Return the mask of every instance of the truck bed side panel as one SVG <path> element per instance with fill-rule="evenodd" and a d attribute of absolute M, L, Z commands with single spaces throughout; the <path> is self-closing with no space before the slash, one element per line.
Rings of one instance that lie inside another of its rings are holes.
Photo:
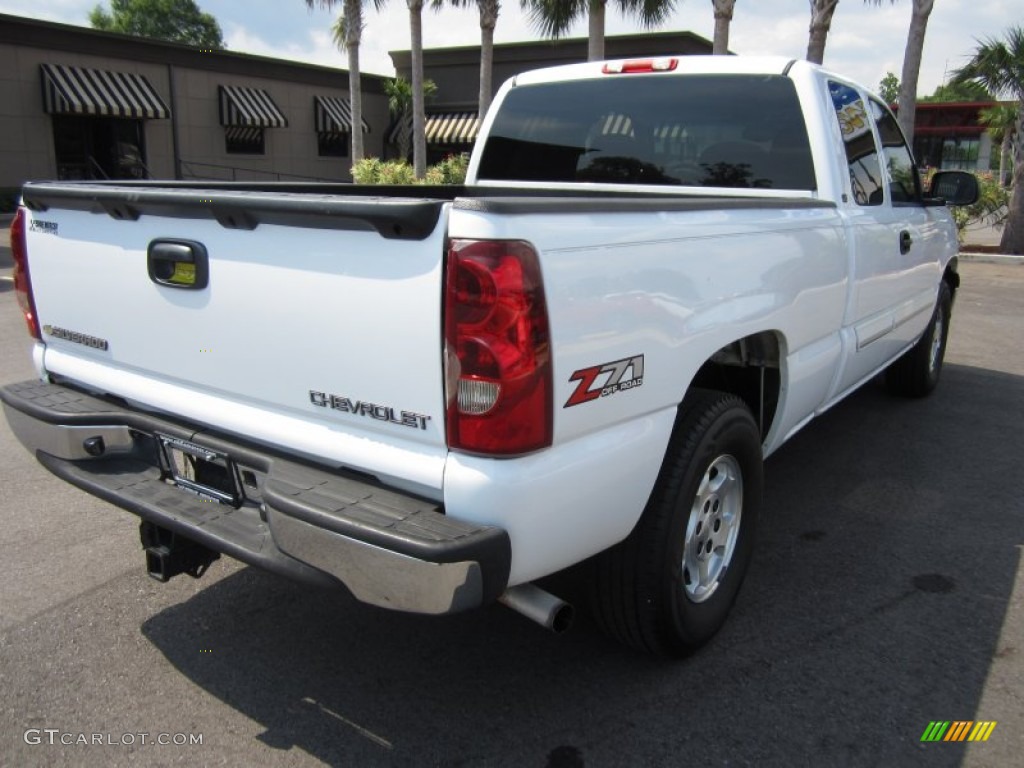
<path fill-rule="evenodd" d="M 460 456 L 448 461 L 445 497 L 449 514 L 509 529 L 513 542 L 512 583 L 530 580 L 599 551 L 624 538 L 634 526 L 647 501 L 667 445 L 676 409 L 700 366 L 725 345 L 752 334 L 772 331 L 781 341 L 783 392 L 776 423 L 792 425 L 811 413 L 827 397 L 838 352 L 847 286 L 847 249 L 841 216 L 833 207 L 808 201 L 774 205 L 684 211 L 615 212 L 614 206 L 588 212 L 531 211 L 515 214 L 508 206 L 462 205 L 457 200 L 449 222 L 452 237 L 529 238 L 539 252 L 548 302 L 554 354 L 555 403 L 554 442 L 559 455 L 538 463 L 529 457 L 515 461 L 531 478 L 524 493 L 495 493 L 485 507 L 474 479 L 488 477 L 512 487 L 517 469 L 504 462 Z M 517 541 L 531 541 L 530 547 L 515 547 Z M 588 503 L 571 503 L 572 493 Z M 592 396 L 580 397 L 581 387 Z"/>

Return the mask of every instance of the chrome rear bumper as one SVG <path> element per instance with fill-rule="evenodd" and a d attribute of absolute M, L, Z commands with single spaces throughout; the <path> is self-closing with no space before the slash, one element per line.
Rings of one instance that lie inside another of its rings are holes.
<path fill-rule="evenodd" d="M 454 613 L 495 601 L 506 589 L 511 557 L 507 531 L 449 518 L 434 502 L 378 485 L 364 476 L 312 465 L 204 428 L 138 410 L 64 386 L 34 380 L 1 388 L 0 395 L 11 430 L 49 471 L 84 490 L 208 548 L 295 579 L 321 585 L 345 585 L 359 601 L 396 610 L 428 614 Z M 188 442 L 228 458 L 237 490 L 235 504 L 222 503 L 174 484 L 158 435 Z"/>

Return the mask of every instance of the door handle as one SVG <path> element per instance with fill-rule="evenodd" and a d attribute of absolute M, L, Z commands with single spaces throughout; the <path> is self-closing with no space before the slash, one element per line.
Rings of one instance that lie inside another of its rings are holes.
<path fill-rule="evenodd" d="M 908 230 L 902 230 L 899 237 L 900 251 L 901 255 L 907 254 L 911 249 L 913 242 L 912 236 Z"/>
<path fill-rule="evenodd" d="M 209 275 L 208 256 L 205 246 L 195 241 L 172 239 L 158 239 L 150 242 L 147 251 L 147 266 L 150 279 L 157 284 L 184 290 L 202 290 L 208 285 Z"/>

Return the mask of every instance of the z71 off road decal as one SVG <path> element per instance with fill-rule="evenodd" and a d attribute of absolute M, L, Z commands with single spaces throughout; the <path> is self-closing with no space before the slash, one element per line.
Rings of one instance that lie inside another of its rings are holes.
<path fill-rule="evenodd" d="M 565 408 L 574 406 L 641 386 L 643 382 L 644 368 L 644 356 L 640 355 L 574 371 L 569 380 L 579 382 L 576 389 L 565 404 Z"/>

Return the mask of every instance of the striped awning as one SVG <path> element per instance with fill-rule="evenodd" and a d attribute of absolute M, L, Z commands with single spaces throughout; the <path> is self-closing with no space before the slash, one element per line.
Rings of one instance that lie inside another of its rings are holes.
<path fill-rule="evenodd" d="M 287 127 L 288 122 L 267 91 L 257 88 L 220 85 L 219 90 L 220 122 L 222 126 L 273 128 Z"/>
<path fill-rule="evenodd" d="M 601 131 L 602 135 L 617 135 L 628 136 L 633 135 L 633 127 L 631 118 L 625 115 L 615 113 L 611 113 L 604 117 Z"/>
<path fill-rule="evenodd" d="M 427 115 L 425 130 L 426 142 L 434 144 L 470 144 L 475 141 L 480 127 L 480 121 L 476 112 L 456 112 L 443 114 Z"/>
<path fill-rule="evenodd" d="M 686 127 L 678 124 L 666 124 L 655 127 L 654 136 L 658 139 L 671 139 L 676 140 L 685 139 L 689 136 Z"/>
<path fill-rule="evenodd" d="M 166 119 L 170 114 L 169 110 L 146 78 L 142 75 L 44 63 L 41 67 L 44 108 L 48 114 L 67 114 L 133 118 Z"/>
<path fill-rule="evenodd" d="M 225 126 L 225 137 L 229 140 L 250 143 L 256 143 L 261 140 L 263 129 L 259 127 L 233 126 Z"/>
<path fill-rule="evenodd" d="M 338 97 L 326 97 L 314 96 L 314 103 L 316 132 L 330 134 L 341 133 L 350 133 L 352 126 L 352 114 L 349 100 Z M 366 121 L 362 118 L 362 129 L 364 133 L 370 132 L 370 127 Z"/>

